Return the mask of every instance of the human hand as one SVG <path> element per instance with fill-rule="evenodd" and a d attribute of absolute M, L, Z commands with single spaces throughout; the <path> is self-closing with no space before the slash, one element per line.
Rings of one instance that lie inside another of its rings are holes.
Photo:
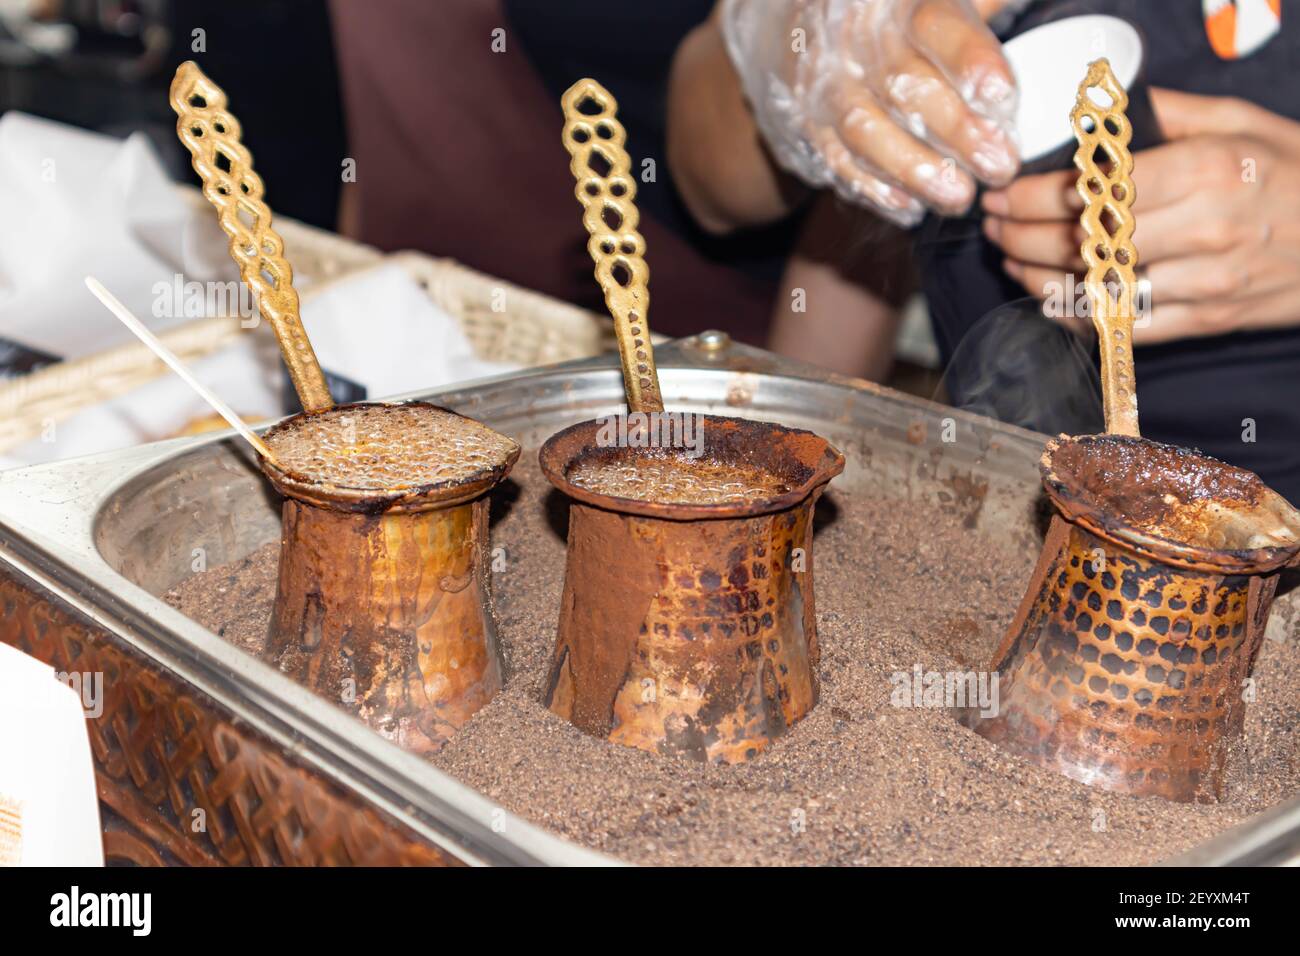
<path fill-rule="evenodd" d="M 1134 244 L 1139 254 L 1139 272 L 1150 281 L 1149 319 L 1134 325 L 1135 345 L 1300 323 L 1300 123 L 1241 100 L 1152 89 L 1153 104 L 1168 142 L 1135 154 Z M 1078 218 L 1083 204 L 1075 188 L 1077 169 L 1016 179 L 1008 188 L 983 195 L 984 233 L 1006 253 L 1005 269 L 1034 295 L 1045 298 L 1053 288 L 1070 288 L 1067 272 L 1080 277 L 1085 271 L 1079 250 L 1084 234 Z M 1057 319 L 1070 327 L 1089 324 L 1068 308 Z"/>
<path fill-rule="evenodd" d="M 980 0 L 980 10 L 969 0 L 723 0 L 721 20 L 728 51 L 767 145 L 778 163 L 814 187 L 832 187 L 844 200 L 873 208 L 896 223 L 914 226 L 930 207 L 948 215 L 964 212 L 974 198 L 977 179 L 994 186 L 1009 183 L 1019 165 L 1010 127 L 1016 104 L 1015 82 L 998 42 L 979 14 L 1006 4 Z"/>

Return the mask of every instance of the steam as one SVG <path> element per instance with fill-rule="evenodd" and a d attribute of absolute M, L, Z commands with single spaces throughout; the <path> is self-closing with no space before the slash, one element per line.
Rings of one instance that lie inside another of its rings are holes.
<path fill-rule="evenodd" d="M 940 387 L 950 405 L 1050 435 L 1099 433 L 1105 430 L 1099 375 L 1095 362 L 1096 348 L 1095 335 L 1089 333 L 1087 338 L 1069 331 L 1044 316 L 1036 299 L 1028 298 L 1006 304 L 987 314 L 969 330 L 956 349 Z"/>

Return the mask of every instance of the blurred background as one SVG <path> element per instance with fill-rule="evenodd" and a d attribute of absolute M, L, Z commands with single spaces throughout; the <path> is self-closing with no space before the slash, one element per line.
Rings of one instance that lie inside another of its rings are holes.
<path fill-rule="evenodd" d="M 338 161 L 347 151 L 335 52 L 327 5 L 321 0 L 261 0 L 252 4 L 193 0 L 0 0 L 0 111 L 16 110 L 118 137 L 138 131 L 146 134 L 174 179 L 196 182 L 187 153 L 178 141 L 167 92 L 176 65 L 194 58 L 228 91 L 260 171 L 273 186 L 275 207 L 286 215 L 330 229 L 336 226 L 340 186 Z"/>
<path fill-rule="evenodd" d="M 595 76 L 618 97 L 634 166 L 652 276 L 654 332 L 671 338 L 717 327 L 746 342 L 807 359 L 801 328 L 819 310 L 850 327 L 867 312 L 898 349 L 832 349 L 827 364 L 842 374 L 873 378 L 930 398 L 942 390 L 936 350 L 917 290 L 905 234 L 821 196 L 770 226 L 716 236 L 695 224 L 674 187 L 665 148 L 670 70 L 683 39 L 710 16 L 713 0 L 661 0 L 651 5 L 568 0 L 259 0 L 0 0 L 0 202 L 7 206 L 0 242 L 0 420 L 0 466 L 49 460 L 214 426 L 137 350 L 132 361 L 151 364 L 113 378 L 128 338 L 87 296 L 77 280 L 92 271 L 159 330 L 196 335 L 208 310 L 181 302 L 182 281 L 232 279 L 215 215 L 195 194 L 179 206 L 164 182 L 200 185 L 176 131 L 167 91 L 178 63 L 192 59 L 227 92 L 304 292 L 304 316 L 339 400 L 370 398 L 593 351 L 595 338 L 577 330 L 574 307 L 604 318 L 560 134 L 559 94 L 578 77 Z M 295 410 L 272 350 L 246 336 L 235 348 L 210 327 L 189 357 L 201 375 L 255 421 Z M 484 276 L 543 295 L 506 317 L 535 323 L 545 313 L 555 347 L 517 355 L 485 343 L 489 324 L 502 336 L 501 319 L 463 301 L 492 297 Z M 413 253 L 381 283 L 315 296 L 343 273 L 376 267 L 397 252 Z M 463 291 L 431 304 L 434 269 L 446 259 L 469 268 L 452 282 Z M 88 369 L 94 387 L 72 387 L 49 371 Z M 174 280 L 178 293 L 162 306 L 158 289 Z M 379 339 L 407 346 L 367 356 Z M 382 311 L 393 324 L 363 336 Z M 423 362 L 434 351 L 451 360 Z"/>

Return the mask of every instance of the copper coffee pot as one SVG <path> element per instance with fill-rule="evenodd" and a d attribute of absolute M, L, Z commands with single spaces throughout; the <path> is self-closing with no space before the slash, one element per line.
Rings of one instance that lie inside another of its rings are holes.
<path fill-rule="evenodd" d="M 498 691 L 503 678 L 488 594 L 488 492 L 505 477 L 519 455 L 519 446 L 480 424 L 426 403 L 334 405 L 301 322 L 293 275 L 236 120 L 226 107 L 226 94 L 191 61 L 180 66 L 171 87 L 171 103 L 178 116 L 177 130 L 230 239 L 230 250 L 263 315 L 275 330 L 292 380 L 305 411 L 278 424 L 264 436 L 271 449 L 301 429 L 346 428 L 350 418 L 379 425 L 395 416 L 415 417 L 435 432 L 440 425 L 473 433 L 488 450 L 451 479 L 413 485 L 404 479 L 402 463 L 420 463 L 430 452 L 427 434 L 388 435 L 377 452 L 375 435 L 360 428 L 342 453 L 379 456 L 392 463 L 391 481 L 357 487 L 309 468 L 293 469 L 280 458 L 260 457 L 261 468 L 284 498 L 279 576 L 268 650 L 271 660 L 301 683 L 355 713 L 382 734 L 415 752 L 432 752 Z"/>
<path fill-rule="evenodd" d="M 784 492 L 739 503 L 684 504 L 616 497 L 574 485 L 574 469 L 594 461 L 638 461 L 638 449 L 600 446 L 601 420 L 577 424 L 549 438 L 539 453 L 544 473 L 571 501 L 564 590 L 553 662 L 544 700 L 550 709 L 590 734 L 650 751 L 728 763 L 750 759 L 810 711 L 817 699 L 817 644 L 812 575 L 812 514 L 824 486 L 845 467 L 842 454 L 811 432 L 735 418 L 700 415 L 705 460 L 722 469 L 756 467 L 781 480 Z M 616 324 L 628 403 L 627 428 L 649 430 L 663 407 L 647 322 L 648 274 L 634 200 L 636 187 L 614 98 L 594 80 L 582 80 L 566 92 L 564 142 L 570 152 L 596 272 Z"/>
<path fill-rule="evenodd" d="M 1091 64 L 1074 109 L 1080 193 L 1085 200 L 1083 257 L 1089 266 L 1087 285 L 1102 356 L 1102 382 L 1108 435 L 1053 439 L 1041 459 L 1042 481 L 1056 512 L 1022 603 L 992 662 L 1000 678 L 998 713 L 988 718 L 967 710 L 962 720 L 998 746 L 1092 786 L 1184 802 L 1222 797 L 1229 746 L 1241 733 L 1245 707 L 1244 684 L 1259 648 L 1280 569 L 1300 556 L 1300 513 L 1253 474 L 1194 452 L 1139 437 L 1131 338 L 1135 312 L 1133 184 L 1125 94 L 1104 59 Z M 1106 171 L 1094 161 L 1098 147 L 1110 158 Z M 1109 108 L 1088 94 L 1100 88 Z"/>
<path fill-rule="evenodd" d="M 502 480 L 518 457 L 520 446 L 467 419 L 464 425 L 495 439 L 493 454 L 469 473 L 452 480 L 416 487 L 384 489 L 342 487 L 263 459 L 263 470 L 284 497 L 280 565 L 268 652 L 282 670 L 314 690 L 334 698 L 388 738 L 415 752 L 435 752 L 468 718 L 492 698 L 502 685 L 502 667 L 489 600 L 488 491 Z M 273 427 L 264 437 L 273 449 L 294 430 L 380 411 L 461 417 L 423 402 L 398 404 L 360 403 L 296 415 Z M 422 453 L 417 435 L 402 435 L 401 445 L 415 455 Z"/>

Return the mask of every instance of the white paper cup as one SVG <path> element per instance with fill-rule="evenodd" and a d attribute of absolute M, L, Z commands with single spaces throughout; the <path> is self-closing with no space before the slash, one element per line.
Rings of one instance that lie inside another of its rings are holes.
<path fill-rule="evenodd" d="M 1017 82 L 1019 101 L 1014 123 L 1024 167 L 1031 172 L 1068 167 L 1076 146 L 1070 118 L 1079 86 L 1091 62 L 1103 57 L 1108 59 L 1119 83 L 1126 89 L 1130 101 L 1127 113 L 1134 132 L 1134 146 L 1142 149 L 1161 140 L 1143 77 L 1143 39 L 1136 28 L 1120 18 L 1102 15 L 1081 15 L 1044 24 L 1009 40 L 1002 48 Z"/>

